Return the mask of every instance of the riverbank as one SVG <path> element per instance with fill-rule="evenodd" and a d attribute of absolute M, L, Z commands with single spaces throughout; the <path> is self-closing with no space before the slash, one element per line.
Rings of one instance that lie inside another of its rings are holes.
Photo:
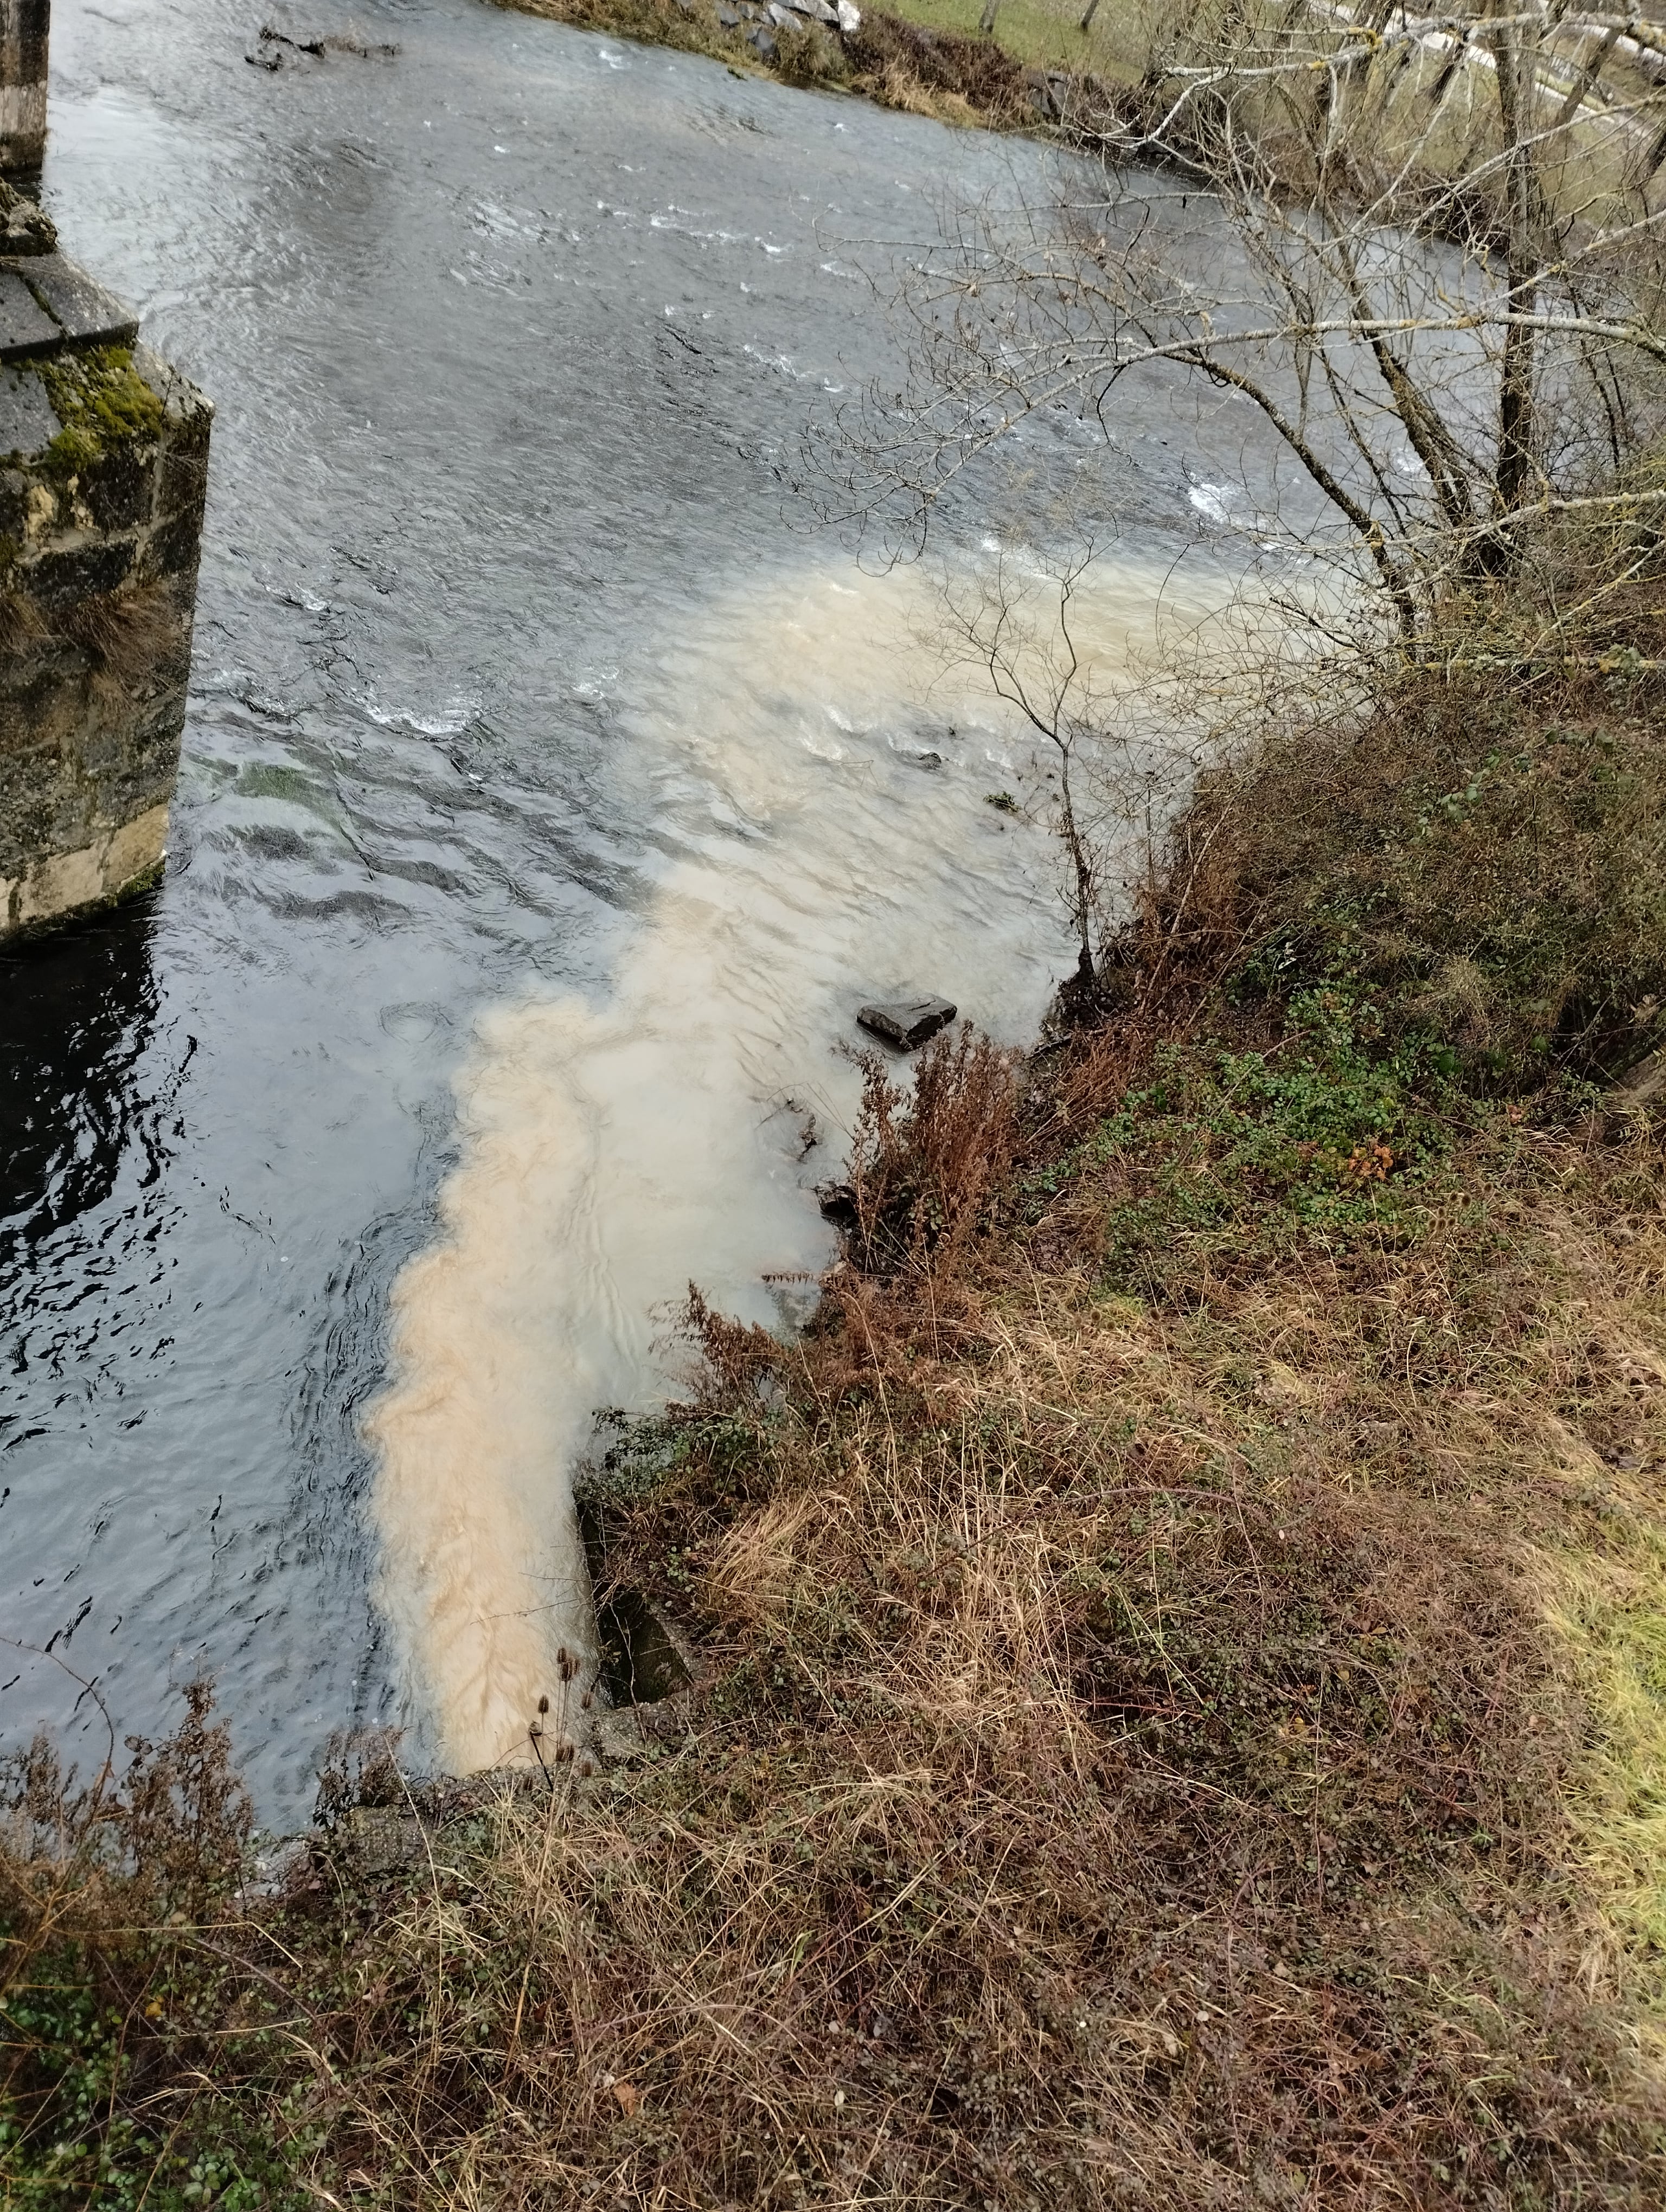
<path fill-rule="evenodd" d="M 1286 187 L 1308 190 L 1311 173 L 1296 143 L 1313 124 L 1309 101 L 1317 83 L 1347 85 L 1335 103 L 1320 97 L 1327 162 L 1344 154 L 1357 177 L 1377 173 L 1378 189 L 1398 192 L 1417 177 L 1429 228 L 1461 240 L 1493 198 L 1505 127 L 1490 52 L 1472 26 L 1402 23 L 1394 34 L 1333 9 L 1307 18 L 1218 24 L 1205 14 L 1108 7 L 1056 9 L 1043 0 L 905 0 L 897 10 L 836 9 L 826 0 L 494 0 L 494 3 L 595 31 L 713 56 L 736 70 L 772 72 L 794 86 L 860 94 L 890 107 L 959 125 L 1054 136 L 1112 159 L 1172 160 L 1206 176 L 1219 155 L 1201 85 L 1214 82 Z M 1662 43 L 1657 29 L 1634 24 L 1595 47 L 1585 30 L 1545 27 L 1534 46 L 1534 97 L 1547 133 L 1541 163 L 1550 204 L 1575 227 L 1636 224 L 1657 198 L 1666 144 L 1659 131 Z"/>
<path fill-rule="evenodd" d="M 1602 599 L 1603 635 L 1547 669 L 1515 637 L 1508 604 L 1469 609 L 1468 665 L 1383 675 L 1370 713 L 1262 730 L 1197 793 L 1143 910 L 1112 944 L 1098 1010 L 1061 1048 L 1022 1061 L 966 1035 L 929 1048 L 901 1091 L 876 1063 L 845 1200 L 846 1246 L 814 1324 L 792 1345 L 691 1309 L 696 1365 L 684 1405 L 618 1436 L 588 1486 L 602 1599 L 627 1613 L 657 1607 L 695 1660 L 693 1684 L 609 1723 L 595 1758 L 512 1781 L 420 1786 L 371 1751 L 327 1782 L 319 1834 L 256 1875 L 228 1751 L 199 1700 L 180 1735 L 94 1797 L 67 1796 L 43 1753 L 18 1780 L 5 1840 L 5 2183 L 9 2203 L 809 2205 L 1653 2205 L 1666 2179 L 1666 1266 L 1656 1050 L 1666 954 L 1658 623 L 1646 577 Z"/>
<path fill-rule="evenodd" d="M 793 85 L 871 98 L 889 107 L 963 126 L 1045 131 L 1061 117 L 1066 88 L 1049 59 L 1050 40 L 1032 36 L 1015 48 L 1008 40 L 969 35 L 949 22 L 946 10 L 927 9 L 909 15 L 863 9 L 859 26 L 848 31 L 818 20 L 814 9 L 779 9 L 776 21 L 762 0 L 494 0 L 496 3 L 585 29 L 708 56 L 739 70 L 776 76 Z"/>

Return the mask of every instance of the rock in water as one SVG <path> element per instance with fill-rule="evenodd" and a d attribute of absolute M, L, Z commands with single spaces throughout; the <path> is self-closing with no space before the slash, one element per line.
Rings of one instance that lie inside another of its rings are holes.
<path fill-rule="evenodd" d="M 916 1000 L 866 1006 L 858 1010 L 859 1024 L 901 1050 L 911 1052 L 956 1018 L 958 1006 L 944 999 L 933 997 Z"/>

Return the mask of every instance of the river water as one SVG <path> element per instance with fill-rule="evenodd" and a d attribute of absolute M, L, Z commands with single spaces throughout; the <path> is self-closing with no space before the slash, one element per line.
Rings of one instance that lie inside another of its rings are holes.
<path fill-rule="evenodd" d="M 917 570 L 869 575 L 787 489 L 812 410 L 889 365 L 893 343 L 859 267 L 930 231 L 933 195 L 1048 188 L 1050 155 L 455 0 L 357 7 L 351 27 L 398 52 L 251 67 L 260 13 L 218 0 L 58 0 L 47 194 L 71 251 L 143 307 L 145 336 L 206 388 L 218 408 L 190 718 L 164 886 L 120 916 L 0 958 L 0 1735 L 15 1743 L 42 1723 L 101 1749 L 96 1692 L 123 1732 L 165 1727 L 179 1684 L 210 1671 L 265 1817 L 295 1820 L 334 1731 L 397 1721 L 412 1757 L 471 1765 L 514 1747 L 562 1623 L 582 1619 L 565 1486 L 599 1406 L 649 1402 L 664 1386 L 666 1317 L 691 1276 L 730 1309 L 776 1322 L 829 1247 L 809 1187 L 836 1164 L 853 1100 L 852 1014 L 871 995 L 940 990 L 1000 1038 L 1029 1041 L 1068 958 L 1045 831 L 984 805 L 1031 765 L 1011 717 L 923 647 L 935 602 Z M 1152 386 L 1122 422 L 1123 556 L 1094 588 L 1097 649 L 1146 635 L 1206 500 L 1218 425 Z M 303 38 L 348 26 L 324 6 L 277 21 Z"/>

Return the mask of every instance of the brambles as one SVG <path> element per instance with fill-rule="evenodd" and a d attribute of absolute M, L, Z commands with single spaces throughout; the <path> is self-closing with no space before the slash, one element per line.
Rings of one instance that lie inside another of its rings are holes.
<path fill-rule="evenodd" d="M 81 2203 L 119 2212 L 142 2205 L 177 2212 L 211 2201 L 235 2212 L 309 2203 L 284 2167 L 260 2102 L 240 2110 L 235 2094 L 270 2056 L 264 2021 L 243 2003 L 244 1960 L 216 1940 L 219 1923 L 242 1918 L 251 1825 L 248 1804 L 230 1765 L 226 1732 L 212 1720 L 208 1691 L 201 1684 L 186 1692 L 186 1714 L 173 1737 L 157 1747 L 131 1739 L 128 1770 L 119 1790 L 108 1769 L 79 1789 L 43 1743 L 9 1764 L 4 1778 L 7 1823 L 0 1866 L 0 2194 L 21 2212 Z"/>
<path fill-rule="evenodd" d="M 1526 1094 L 1556 1082 L 1577 1107 L 1580 1084 L 1610 1082 L 1652 1049 L 1660 1035 L 1666 922 L 1658 857 L 1666 841 L 1666 784 L 1659 768 L 1657 617 L 1646 605 L 1632 610 L 1631 641 L 1644 666 L 1633 672 L 1581 649 L 1550 671 L 1476 665 L 1384 672 L 1364 709 L 1276 732 L 1202 781 L 1152 914 L 1122 940 L 1107 975 L 1121 1005 L 1201 978 L 1221 986 L 1247 1031 L 1259 1006 L 1276 1016 L 1303 991 L 1340 989 L 1392 1039 L 1426 1039 L 1431 1065 L 1491 1095 Z M 1594 580 L 1569 564 L 1558 581 L 1571 598 Z"/>
<path fill-rule="evenodd" d="M 981 1227 L 987 1207 L 1010 1175 L 1018 1132 L 1018 1054 L 1003 1051 L 964 1024 L 958 1036 L 941 1035 L 927 1045 L 914 1065 L 911 1091 L 891 1084 L 884 1061 L 872 1052 L 862 1054 L 863 1099 L 853 1131 L 848 1186 L 853 1251 L 865 1271 L 878 1274 L 899 1267 L 952 1265 Z"/>
<path fill-rule="evenodd" d="M 806 22 L 799 29 L 780 28 L 776 33 L 773 67 L 786 83 L 803 88 L 842 86 L 850 79 L 854 69 L 842 41 L 824 31 L 818 23 Z"/>

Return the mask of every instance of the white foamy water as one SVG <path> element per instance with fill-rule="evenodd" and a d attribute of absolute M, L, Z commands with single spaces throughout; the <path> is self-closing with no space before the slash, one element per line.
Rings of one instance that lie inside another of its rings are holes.
<path fill-rule="evenodd" d="M 380 1596 L 448 1764 L 462 1771 L 525 1757 L 541 1694 L 562 1714 L 561 1650 L 592 1662 L 595 1636 L 571 1486 L 599 1407 L 650 1404 L 663 1388 L 666 1320 L 692 1281 L 726 1310 L 769 1322 L 779 1315 L 766 1275 L 824 1266 L 832 1249 L 809 1187 L 841 1166 L 860 1078 L 841 1048 L 862 1042 L 853 1016 L 866 1000 L 936 991 L 998 1040 L 1029 1043 L 1073 956 L 1057 892 L 1057 854 L 1045 829 L 999 813 L 986 799 L 1038 773 L 1034 736 L 971 670 L 942 674 L 919 644 L 938 609 L 918 571 L 874 578 L 826 568 L 775 580 L 714 606 L 633 683 L 630 744 L 662 857 L 651 912 L 623 939 L 606 998 L 533 998 L 483 1013 L 456 1090 L 462 1161 L 440 1194 L 440 1241 L 404 1270 L 393 1294 L 392 1381 L 368 1424 L 380 1462 L 372 1510 L 381 1547 Z M 1159 571 L 1122 567 L 1077 595 L 1077 632 L 1108 672 L 1153 640 L 1158 605 L 1176 597 Z"/>

